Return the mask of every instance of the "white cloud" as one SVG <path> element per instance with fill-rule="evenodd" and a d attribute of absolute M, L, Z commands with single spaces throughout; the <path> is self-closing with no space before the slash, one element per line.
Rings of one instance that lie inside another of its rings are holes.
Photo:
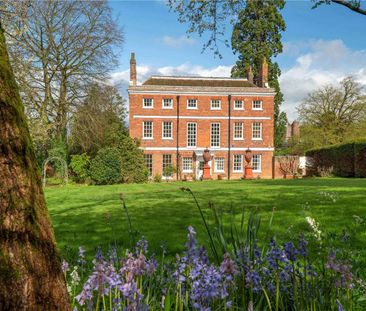
<path fill-rule="evenodd" d="M 351 75 L 355 76 L 356 80 L 366 86 L 366 50 L 352 50 L 347 47 L 342 40 L 332 40 L 328 41 L 320 40 L 311 40 L 307 42 L 294 42 L 286 43 L 284 51 L 288 56 L 293 56 L 297 57 L 294 65 L 290 68 L 283 71 L 280 80 L 281 89 L 284 94 L 285 101 L 282 108 L 287 112 L 290 120 L 297 118 L 296 108 L 309 93 L 318 88 L 327 84 L 336 84 L 346 76 Z"/>
<path fill-rule="evenodd" d="M 195 40 L 186 36 L 183 35 L 179 37 L 164 36 L 162 39 L 163 44 L 174 48 L 178 48 L 189 45 L 193 45 L 195 42 Z"/>

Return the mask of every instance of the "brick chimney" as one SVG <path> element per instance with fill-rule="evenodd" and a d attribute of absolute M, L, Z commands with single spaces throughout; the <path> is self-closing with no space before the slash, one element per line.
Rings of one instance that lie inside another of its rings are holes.
<path fill-rule="evenodd" d="M 264 56 L 263 59 L 259 69 L 258 75 L 257 86 L 260 87 L 268 87 L 268 65 L 267 60 Z"/>
<path fill-rule="evenodd" d="M 253 84 L 254 82 L 253 83 L 254 79 L 254 74 L 253 76 L 252 66 L 249 66 L 246 71 L 246 75 L 249 82 Z"/>
<path fill-rule="evenodd" d="M 130 85 L 132 86 L 136 86 L 137 84 L 137 77 L 136 66 L 135 53 L 133 52 L 131 53 L 130 64 Z"/>

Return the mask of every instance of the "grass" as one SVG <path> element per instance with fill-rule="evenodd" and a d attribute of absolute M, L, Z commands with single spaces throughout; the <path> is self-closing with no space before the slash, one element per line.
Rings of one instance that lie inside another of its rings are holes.
<path fill-rule="evenodd" d="M 187 233 L 187 228 L 190 224 L 197 230 L 199 242 L 207 244 L 207 238 L 199 212 L 191 196 L 187 193 L 181 191 L 179 187 L 189 187 L 195 194 L 207 217 L 211 217 L 211 212 L 208 207 L 210 200 L 224 211 L 224 219 L 229 219 L 230 211 L 233 210 L 239 223 L 242 208 L 258 211 L 262 218 L 262 231 L 268 229 L 270 234 L 283 241 L 287 241 L 302 232 L 309 233 L 310 229 L 305 219 L 306 215 L 313 217 L 320 223 L 321 230 L 336 241 L 348 234 L 353 235 L 348 245 L 362 258 L 366 258 L 366 237 L 366 179 L 349 179 L 333 178 L 328 179 L 225 181 L 185 182 L 150 184 L 126 184 L 107 186 L 94 186 L 74 185 L 46 188 L 46 198 L 58 244 L 64 256 L 68 249 L 76 249 L 81 245 L 85 247 L 89 255 L 95 254 L 95 250 L 100 244 L 104 247 L 116 243 L 120 246 L 129 247 L 130 243 L 127 220 L 119 196 L 123 193 L 132 223 L 133 228 L 138 230 L 138 237 L 144 236 L 149 242 L 150 248 L 159 254 L 162 244 L 166 246 L 169 255 L 173 255 L 183 249 Z M 361 217 L 365 222 L 357 225 L 354 214 Z M 272 226 L 267 228 L 273 209 L 275 210 Z"/>

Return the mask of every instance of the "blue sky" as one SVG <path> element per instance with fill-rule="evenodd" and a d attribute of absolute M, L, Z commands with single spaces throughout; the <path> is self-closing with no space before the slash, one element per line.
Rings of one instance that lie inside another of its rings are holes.
<path fill-rule="evenodd" d="M 307 1 L 287 1 L 283 14 L 287 28 L 283 35 L 284 51 L 277 59 L 282 71 L 280 82 L 285 96 L 285 101 L 283 108 L 289 115 L 290 120 L 296 118 L 296 106 L 300 103 L 307 93 L 320 86 L 329 83 L 336 83 L 347 75 L 352 74 L 361 83 L 366 85 L 366 17 L 338 5 L 325 5 L 313 10 L 311 0 Z M 123 92 L 127 86 L 128 80 L 129 55 L 131 51 L 135 51 L 138 67 L 138 78 L 140 82 L 152 74 L 180 75 L 229 76 L 231 66 L 236 62 L 236 57 L 232 52 L 230 47 L 221 46 L 222 59 L 215 58 L 212 52 L 208 50 L 202 53 L 202 47 L 206 40 L 205 36 L 201 38 L 196 34 L 192 34 L 189 39 L 186 35 L 187 24 L 179 24 L 175 12 L 170 12 L 164 1 L 110 1 L 114 16 L 124 31 L 125 41 L 120 56 L 120 65 L 115 71 L 112 77 L 113 82 L 119 83 Z M 232 26 L 227 24 L 225 38 L 230 40 Z"/>

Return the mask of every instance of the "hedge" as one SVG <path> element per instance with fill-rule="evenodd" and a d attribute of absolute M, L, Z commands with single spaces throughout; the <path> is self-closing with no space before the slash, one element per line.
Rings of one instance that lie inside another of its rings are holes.
<path fill-rule="evenodd" d="M 306 156 L 312 158 L 311 165 L 308 169 L 308 175 L 317 175 L 320 168 L 323 170 L 332 170 L 332 175 L 343 177 L 366 177 L 366 141 L 357 141 L 354 142 L 330 146 L 322 148 L 310 150 L 306 152 Z"/>

